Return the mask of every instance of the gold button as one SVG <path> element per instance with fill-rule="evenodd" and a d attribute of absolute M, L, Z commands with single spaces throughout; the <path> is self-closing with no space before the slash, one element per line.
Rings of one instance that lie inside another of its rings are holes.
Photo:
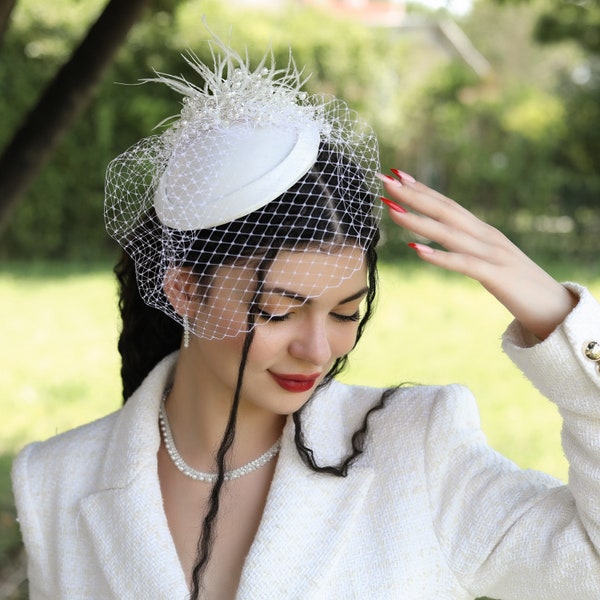
<path fill-rule="evenodd" d="M 589 341 L 584 347 L 584 353 L 587 358 L 593 361 L 600 361 L 600 343 L 593 341 Z"/>

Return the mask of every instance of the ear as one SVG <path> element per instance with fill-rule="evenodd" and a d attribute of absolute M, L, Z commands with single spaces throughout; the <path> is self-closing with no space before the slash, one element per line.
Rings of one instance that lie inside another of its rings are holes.
<path fill-rule="evenodd" d="M 168 269 L 165 276 L 163 287 L 166 297 L 179 315 L 191 317 L 194 310 L 194 306 L 198 301 L 198 282 L 197 277 L 189 268 L 181 267 L 174 267 Z"/>

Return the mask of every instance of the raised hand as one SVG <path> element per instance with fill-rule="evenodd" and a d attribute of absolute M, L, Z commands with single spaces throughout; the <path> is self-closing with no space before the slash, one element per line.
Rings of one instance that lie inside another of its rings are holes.
<path fill-rule="evenodd" d="M 506 307 L 523 326 L 540 339 L 544 339 L 561 323 L 576 304 L 578 299 L 528 257 L 499 231 L 478 218 L 454 201 L 416 181 L 410 175 L 394 169 L 397 179 L 387 175 L 381 175 L 387 196 L 381 199 L 388 205 L 390 217 L 398 225 L 440 245 L 447 250 L 438 250 L 419 243 L 410 244 L 422 260 L 446 269 L 461 273 L 478 281 Z"/>

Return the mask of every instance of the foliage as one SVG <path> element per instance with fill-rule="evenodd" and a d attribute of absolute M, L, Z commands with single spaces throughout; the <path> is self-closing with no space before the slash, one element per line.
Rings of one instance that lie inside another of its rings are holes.
<path fill-rule="evenodd" d="M 523 208 L 538 213 L 552 214 L 557 212 L 557 187 L 561 182 L 560 172 L 548 173 L 548 163 L 563 130 L 563 107 L 551 97 L 534 89 L 514 90 L 512 96 L 467 98 L 465 92 L 471 82 L 463 67 L 445 67 L 423 93 L 419 112 L 415 111 L 412 135 L 409 145 L 416 173 L 450 195 L 459 197 L 464 205 L 484 215 L 487 219 L 504 228 L 510 227 L 512 212 Z M 484 147 L 490 152 L 481 152 Z"/>
<path fill-rule="evenodd" d="M 414 116 L 405 133 L 405 143 L 398 146 L 398 160 L 421 179 L 427 181 L 501 228 L 530 253 L 558 255 L 565 252 L 592 259 L 599 250 L 600 135 L 596 124 L 600 116 L 600 78 L 591 75 L 585 82 L 572 76 L 588 58 L 572 47 L 562 47 L 541 52 L 530 39 L 539 12 L 530 7 L 510 7 L 503 9 L 480 2 L 465 23 L 465 28 L 491 59 L 499 62 L 487 79 L 478 81 L 464 65 L 442 64 L 413 96 L 413 104 L 407 111 Z M 508 30 L 513 32 L 509 48 L 503 38 Z"/>
<path fill-rule="evenodd" d="M 481 0 L 461 24 L 476 45 L 492 63 L 492 74 L 483 81 L 424 36 L 385 29 L 373 29 L 289 2 L 284 10 L 263 12 L 212 0 L 164 0 L 135 27 L 91 107 L 67 137 L 16 213 L 0 244 L 0 257 L 32 257 L 94 259 L 113 255 L 115 249 L 102 227 L 103 175 L 108 161 L 138 140 L 155 132 L 156 124 L 179 111 L 178 96 L 164 86 L 149 84 L 143 87 L 128 85 L 159 71 L 189 74 L 178 55 L 190 47 L 204 60 L 210 60 L 202 18 L 206 14 L 209 27 L 239 50 L 248 47 L 253 64 L 270 45 L 278 62 L 287 62 L 291 46 L 297 63 L 313 74 L 305 86 L 311 93 L 330 93 L 343 98 L 374 126 L 379 136 L 384 170 L 399 165 L 492 220 L 532 252 L 549 239 L 548 230 L 570 229 L 570 233 L 554 237 L 540 250 L 577 252 L 591 257 L 598 251 L 598 202 L 600 187 L 600 136 L 591 123 L 598 123 L 600 85 L 593 62 L 573 46 L 542 50 L 531 41 L 532 32 L 542 9 L 531 6 L 499 6 Z M 3 46 L 0 73 L 0 143 L 4 143 L 46 81 L 65 58 L 102 7 L 104 0 L 58 0 L 44 9 L 34 0 L 20 0 Z M 393 253 L 401 240 L 389 235 L 384 252 Z"/>
<path fill-rule="evenodd" d="M 593 54 L 600 54 L 600 4 L 595 0 L 545 0 L 536 2 L 541 8 L 534 30 L 535 38 L 544 43 L 553 43 L 568 40 L 580 45 L 583 49 Z M 533 0 L 495 0 L 500 6 L 513 5 L 533 4 Z"/>
<path fill-rule="evenodd" d="M 573 40 L 590 53 L 600 54 L 600 5 L 593 0 L 577 2 L 556 2 L 551 11 L 542 14 L 536 26 L 535 34 L 537 39 L 545 43 L 567 40 Z"/>

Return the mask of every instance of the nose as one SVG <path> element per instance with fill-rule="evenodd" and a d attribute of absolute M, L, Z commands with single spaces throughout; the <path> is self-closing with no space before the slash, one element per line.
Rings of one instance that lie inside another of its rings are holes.
<path fill-rule="evenodd" d="M 326 365 L 330 362 L 332 355 L 332 351 L 326 324 L 322 319 L 307 319 L 299 325 L 294 337 L 289 346 L 289 352 L 293 357 L 316 366 L 322 367 Z"/>

